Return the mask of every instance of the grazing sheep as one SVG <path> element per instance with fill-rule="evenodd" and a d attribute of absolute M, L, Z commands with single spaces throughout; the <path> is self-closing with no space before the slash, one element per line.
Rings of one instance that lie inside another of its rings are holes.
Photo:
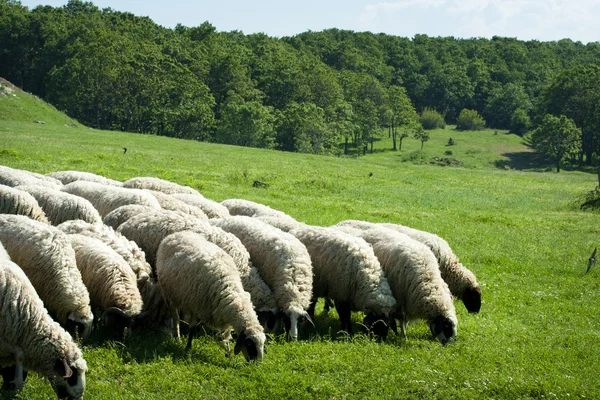
<path fill-rule="evenodd" d="M 139 214 L 153 210 L 156 210 L 156 208 L 137 204 L 130 204 L 128 205 L 121 206 L 108 213 L 103 219 L 103 223 L 106 225 L 111 227 L 116 230 L 123 223 L 132 217 Z"/>
<path fill-rule="evenodd" d="M 68 234 L 80 234 L 100 240 L 119 254 L 128 264 L 138 280 L 147 278 L 152 276 L 152 270 L 148 262 L 146 261 L 144 253 L 135 242 L 131 241 L 121 234 L 115 231 L 111 227 L 104 225 L 97 225 L 78 220 L 72 220 L 60 224 L 57 228 Z"/>
<path fill-rule="evenodd" d="M 50 224 L 44 211 L 33 196 L 27 192 L 19 189 L 0 184 L 0 214 L 7 214 L 22 215 L 46 224 Z"/>
<path fill-rule="evenodd" d="M 82 279 L 89 291 L 91 306 L 103 310 L 103 320 L 109 314 L 117 318 L 115 332 L 122 333 L 124 328 L 132 326 L 133 318 L 141 313 L 143 305 L 141 294 L 137 286 L 136 276 L 125 260 L 116 252 L 100 240 L 79 234 L 71 234 L 69 238 L 76 255 L 77 267 L 81 273 Z"/>
<path fill-rule="evenodd" d="M 87 181 L 99 183 L 104 185 L 117 186 L 123 186 L 122 182 L 110 179 L 103 176 L 97 175 L 92 173 L 80 171 L 59 171 L 57 172 L 53 172 L 46 175 L 47 176 L 54 178 L 60 181 L 64 185 L 77 181 Z"/>
<path fill-rule="evenodd" d="M 35 198 L 46 215 L 51 224 L 55 226 L 69 220 L 82 220 L 94 224 L 102 224 L 102 219 L 98 212 L 89 201 L 81 197 L 58 190 L 47 187 L 36 185 L 17 186 L 19 190 L 26 191 Z"/>
<path fill-rule="evenodd" d="M 268 206 L 248 200 L 240 199 L 228 199 L 221 202 L 221 204 L 227 208 L 231 216 L 240 215 L 253 217 L 262 216 L 271 216 L 283 218 L 291 218 L 288 215 L 281 211 L 276 210 Z"/>
<path fill-rule="evenodd" d="M 209 241 L 224 249 L 234 260 L 246 289 L 251 295 L 256 310 L 261 313 L 261 318 L 268 318 L 268 313 L 274 313 L 277 308 L 273 294 L 254 267 L 250 266 L 249 253 L 237 237 L 209 224 L 208 222 L 191 217 L 187 218 L 173 212 L 161 210 L 147 212 L 133 217 L 119 226 L 118 232 L 137 243 L 146 254 L 146 258 L 151 266 L 155 266 L 156 253 L 161 242 L 166 236 L 176 232 L 189 230 L 201 234 Z"/>
<path fill-rule="evenodd" d="M 273 216 L 257 216 L 259 217 L 254 217 L 285 232 L 289 232 L 294 229 L 304 227 L 308 225 L 297 221 L 291 217 L 285 217 L 285 218 Z"/>
<path fill-rule="evenodd" d="M 350 227 L 339 226 L 335 229 L 347 230 L 352 234 L 357 234 L 372 245 L 374 251 L 385 273 L 397 303 L 394 316 L 401 321 L 402 332 L 406 337 L 406 326 L 409 321 L 421 319 L 426 320 L 434 337 L 444 344 L 455 338 L 458 323 L 451 293 L 446 283 L 442 279 L 436 259 L 432 251 L 425 245 L 399 232 L 383 227 L 379 227 L 367 230 L 362 230 Z"/>
<path fill-rule="evenodd" d="M 190 349 L 196 324 L 201 322 L 223 333 L 223 344 L 229 354 L 229 342 L 232 327 L 238 335 L 234 351 L 235 355 L 241 351 L 247 360 L 262 360 L 264 351 L 265 335 L 254 310 L 249 295 L 243 288 L 239 273 L 232 258 L 220 248 L 204 239 L 201 235 L 187 231 L 175 233 L 166 237 L 161 243 L 157 253 L 157 276 L 167 301 L 172 311 L 174 321 L 179 321 L 179 314 L 186 316 L 190 329 L 186 350 Z M 179 337 L 178 324 L 175 324 L 175 336 Z"/>
<path fill-rule="evenodd" d="M 289 333 L 292 340 L 297 340 L 298 334 L 298 324 L 303 318 L 313 323 L 306 311 L 310 306 L 312 297 L 313 275 L 310 256 L 305 246 L 295 237 L 259 220 L 245 216 L 233 216 L 228 218 L 219 220 L 211 220 L 211 223 L 220 228 L 235 235 L 249 252 L 251 261 L 274 294 L 277 305 L 286 316 L 286 324 L 289 324 Z"/>
<path fill-rule="evenodd" d="M 311 258 L 314 272 L 313 303 L 311 310 L 314 314 L 314 304 L 319 297 L 333 299 L 340 318 L 341 328 L 352 334 L 351 320 L 351 311 L 360 311 L 366 314 L 365 325 L 374 330 L 377 336 L 385 339 L 388 329 L 386 323 L 395 307 L 396 302 L 384 273 L 370 245 L 361 239 L 334 229 L 310 226 L 294 228 L 290 233 L 300 240 L 306 247 Z M 376 321 L 385 321 L 374 326 Z"/>
<path fill-rule="evenodd" d="M 208 216 L 199 208 L 193 205 L 190 205 L 176 198 L 171 195 L 155 190 L 143 189 L 145 191 L 152 194 L 158 201 L 162 209 L 173 211 L 178 211 L 187 214 L 191 215 L 197 218 L 207 220 Z"/>
<path fill-rule="evenodd" d="M 182 193 L 175 193 L 170 196 L 172 196 L 188 204 L 188 205 L 195 206 L 199 208 L 207 215 L 209 219 L 218 218 L 225 218 L 230 216 L 228 209 L 219 203 L 199 195 L 188 194 Z"/>
<path fill-rule="evenodd" d="M 31 172 L 12 168 L 0 165 L 0 184 L 13 187 L 24 185 L 38 185 L 51 187 L 59 190 L 62 184 L 53 181 L 39 178 L 39 174 L 35 174 Z"/>
<path fill-rule="evenodd" d="M 374 224 L 369 222 L 353 220 L 346 220 L 337 225 L 350 226 L 361 229 L 370 229 L 379 226 L 386 227 L 407 235 L 413 239 L 418 241 L 429 247 L 437 258 L 442 278 L 447 283 L 452 294 L 463 301 L 468 311 L 472 313 L 476 313 L 480 311 L 481 305 L 481 289 L 473 272 L 463 266 L 446 241 L 437 235 L 396 224 L 380 223 L 382 224 Z"/>
<path fill-rule="evenodd" d="M 85 387 L 85 373 L 88 368 L 81 351 L 68 333 L 50 317 L 42 301 L 28 278 L 18 265 L 8 260 L 0 259 L 0 368 L 4 380 L 3 389 L 22 389 L 28 370 L 35 371 L 48 379 L 59 398 L 82 399 Z"/>
<path fill-rule="evenodd" d="M 162 208 L 157 199 L 149 193 L 138 189 L 128 189 L 120 187 L 105 185 L 98 183 L 87 181 L 75 181 L 64 186 L 61 190 L 84 198 L 91 202 L 93 206 L 97 209 L 102 217 L 106 216 L 111 211 L 121 206 L 129 204 L 139 204 L 149 206 L 158 209 Z"/>
<path fill-rule="evenodd" d="M 155 177 L 135 177 L 123 182 L 123 186 L 127 188 L 144 189 L 159 191 L 166 194 L 181 193 L 186 193 L 196 195 L 201 195 L 198 191 L 188 186 L 183 186 L 173 182 Z"/>
<path fill-rule="evenodd" d="M 71 331 L 79 328 L 84 338 L 89 335 L 93 317 L 90 306 L 89 294 L 82 280 L 81 274 L 77 268 L 75 255 L 67 235 L 56 228 L 30 219 L 23 216 L 1 214 L 0 219 L 0 239 L 11 259 L 20 266 L 29 278 L 48 310 L 53 313 L 59 323 Z"/>

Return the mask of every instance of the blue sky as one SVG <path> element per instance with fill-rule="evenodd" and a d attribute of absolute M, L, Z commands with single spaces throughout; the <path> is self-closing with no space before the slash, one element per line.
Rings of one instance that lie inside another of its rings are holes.
<path fill-rule="evenodd" d="M 238 0 L 203 1 L 181 0 L 160 1 L 148 0 L 95 0 L 94 4 L 101 8 L 108 7 L 120 11 L 127 11 L 140 16 L 147 16 L 160 25 L 173 28 L 177 23 L 192 27 L 208 21 L 220 31 L 240 30 L 246 34 L 260 32 L 277 37 L 294 35 L 309 30 L 318 31 L 330 28 L 377 32 L 412 38 L 416 34 L 426 34 L 430 36 L 452 36 L 460 38 L 503 36 L 527 40 L 551 41 L 566 38 L 585 43 L 600 41 L 600 1 L 596 0 L 403 0 L 399 1 L 353 0 L 305 0 L 301 1 L 269 0 L 252 1 Z M 41 4 L 58 7 L 66 4 L 67 0 L 21 0 L 22 4 L 31 8 Z"/>

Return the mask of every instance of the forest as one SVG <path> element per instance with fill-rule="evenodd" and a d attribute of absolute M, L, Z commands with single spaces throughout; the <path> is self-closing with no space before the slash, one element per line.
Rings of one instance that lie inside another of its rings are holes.
<path fill-rule="evenodd" d="M 196 27 L 177 26 L 171 30 L 155 23 L 150 19 L 77 0 L 72 0 L 62 7 L 40 6 L 30 10 L 16 0 L 0 0 L 0 76 L 45 100 L 89 127 L 271 149 L 319 154 L 348 154 L 351 149 L 362 153 L 380 134 L 404 136 L 419 131 L 422 116 L 432 112 L 441 115 L 445 123 L 455 124 L 464 111 L 480 115 L 489 129 L 506 129 L 520 135 L 542 123 L 545 114 L 568 117 L 580 131 L 579 163 L 591 164 L 600 151 L 600 42 L 582 43 L 566 39 L 551 42 L 525 41 L 503 37 L 462 39 L 451 37 L 430 37 L 421 33 L 411 38 L 334 29 L 317 32 L 308 31 L 292 37 L 274 38 L 261 33 L 220 32 L 208 21 Z"/>

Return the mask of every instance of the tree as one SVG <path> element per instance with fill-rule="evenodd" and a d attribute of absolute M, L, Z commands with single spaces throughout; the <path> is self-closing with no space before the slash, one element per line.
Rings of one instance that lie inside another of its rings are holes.
<path fill-rule="evenodd" d="M 407 129 L 414 128 L 418 123 L 418 116 L 408 96 L 405 88 L 398 86 L 391 86 L 388 90 L 388 100 L 391 136 L 393 140 L 393 150 L 397 150 L 398 128 L 403 128 Z"/>
<path fill-rule="evenodd" d="M 482 130 L 485 126 L 485 120 L 481 117 L 477 111 L 473 110 L 463 109 L 460 114 L 457 120 L 457 124 L 456 129 L 461 130 Z"/>
<path fill-rule="evenodd" d="M 531 102 L 523 86 L 512 83 L 509 83 L 492 91 L 490 98 L 483 114 L 488 124 L 492 128 L 509 129 L 511 124 L 511 120 L 514 114 L 517 109 L 522 109 L 528 112 L 532 107 Z"/>
<path fill-rule="evenodd" d="M 420 141 L 421 143 L 421 150 L 423 149 L 424 143 L 430 139 L 429 133 L 423 129 L 424 128 L 420 126 L 414 129 L 414 138 Z"/>
<path fill-rule="evenodd" d="M 215 137 L 217 142 L 236 145 L 271 149 L 275 147 L 275 118 L 272 108 L 264 105 L 257 101 L 251 101 L 247 102 L 239 101 L 230 101 L 221 108 L 221 115 Z"/>
<path fill-rule="evenodd" d="M 557 172 L 560 172 L 560 167 L 566 157 L 577 155 L 581 148 L 581 129 L 577 128 L 574 122 L 570 119 L 563 115 L 556 117 L 549 114 L 546 114 L 540 126 L 533 132 L 532 139 L 533 145 L 536 150 L 550 156 L 555 162 Z"/>

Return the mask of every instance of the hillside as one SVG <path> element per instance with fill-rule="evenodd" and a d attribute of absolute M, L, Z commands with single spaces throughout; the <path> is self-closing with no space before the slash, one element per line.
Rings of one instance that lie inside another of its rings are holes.
<path fill-rule="evenodd" d="M 23 91 L 5 79 L 0 76 L 0 121 L 16 121 L 43 124 L 58 125 L 70 127 L 76 127 L 80 124 L 75 120 L 69 117 L 38 97 Z"/>

